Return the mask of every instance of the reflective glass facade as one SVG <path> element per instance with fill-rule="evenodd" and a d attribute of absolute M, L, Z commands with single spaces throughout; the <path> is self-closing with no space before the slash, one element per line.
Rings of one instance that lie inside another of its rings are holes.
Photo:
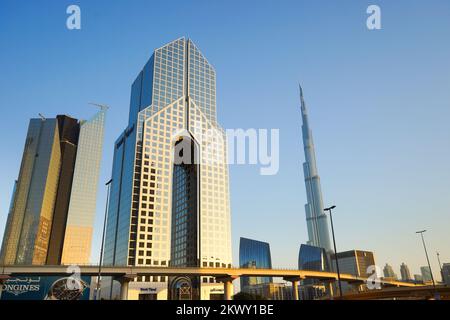
<path fill-rule="evenodd" d="M 80 122 L 80 130 L 74 171 L 69 205 L 65 230 L 61 263 L 66 265 L 86 263 L 90 262 L 91 246 L 96 208 L 96 203 L 101 160 L 103 148 L 104 128 L 106 113 L 106 109 L 99 111 L 91 120 Z"/>
<path fill-rule="evenodd" d="M 175 142 L 174 157 L 179 156 L 180 158 L 173 167 L 172 194 L 172 214 L 171 227 L 172 231 L 171 244 L 171 256 L 170 265 L 178 267 L 194 267 L 199 266 L 199 257 L 198 253 L 199 245 L 198 215 L 199 211 L 198 200 L 199 182 L 199 167 L 194 160 L 197 155 L 197 149 L 195 143 L 190 136 L 181 137 Z M 200 281 L 199 277 L 170 277 L 169 282 L 171 287 L 170 294 L 170 299 L 184 299 L 186 295 L 190 295 L 190 299 L 200 299 L 198 285 Z M 182 161 L 181 157 L 186 157 L 186 161 Z"/>
<path fill-rule="evenodd" d="M 7 258 L 12 264 L 45 264 L 55 199 L 55 195 L 57 190 L 59 169 L 61 165 L 58 128 L 56 119 L 48 119 L 44 121 L 39 119 L 31 119 L 24 157 L 24 167 L 19 176 L 18 191 L 15 206 L 16 219 L 9 239 L 11 247 L 17 246 L 16 252 L 10 251 Z"/>
<path fill-rule="evenodd" d="M 8 211 L 8 215 L 4 234 L 0 253 L 0 264 L 4 264 L 5 255 L 6 251 L 7 239 L 7 231 L 10 230 L 11 226 L 12 220 L 14 216 L 13 212 L 15 195 L 16 195 L 17 185 L 17 179 L 14 184 L 14 186 L 11 198 L 9 210 Z"/>
<path fill-rule="evenodd" d="M 92 120 L 80 123 L 75 119 L 65 116 L 59 116 L 55 119 L 31 119 L 29 126 L 19 176 L 16 185 L 2 247 L 2 254 L 5 264 L 19 264 L 32 265 L 69 263 L 84 264 L 89 263 L 93 221 L 94 220 L 97 185 L 101 156 L 105 110 L 101 110 Z M 63 248 L 67 248 L 66 255 L 70 258 L 64 259 Z"/>
<path fill-rule="evenodd" d="M 340 252 L 337 255 L 340 272 L 362 277 L 368 277 L 372 274 L 367 273 L 369 267 L 375 265 L 375 260 L 373 252 L 368 251 L 354 250 L 350 250 L 352 251 Z M 332 254 L 331 260 L 331 264 L 334 271 L 336 270 L 335 256 Z"/>
<path fill-rule="evenodd" d="M 132 197 L 133 187 L 136 132 L 134 126 L 126 130 L 116 142 L 114 156 L 112 177 L 113 181 L 111 185 L 109 210 L 108 211 L 107 225 L 105 241 L 105 250 L 104 263 L 108 265 L 128 265 L 128 252 L 130 237 L 131 213 L 131 207 L 136 213 L 137 209 L 137 199 Z M 136 218 L 132 221 L 136 222 Z"/>
<path fill-rule="evenodd" d="M 67 217 L 69 205 L 76 158 L 80 126 L 78 120 L 64 116 L 57 116 L 59 126 L 61 153 L 61 165 L 58 186 L 58 190 L 56 195 L 55 206 L 52 223 L 47 259 L 47 264 L 56 265 L 61 263 L 62 250 L 66 228 Z"/>
<path fill-rule="evenodd" d="M 173 172 L 172 199 L 172 228 L 171 251 L 171 259 L 170 266 L 191 267 L 198 266 L 198 177 L 198 167 L 193 161 L 195 150 L 194 143 L 187 137 L 175 143 L 177 147 L 181 144 L 186 144 L 186 147 L 191 149 L 191 162 L 178 164 L 174 165 Z"/>
<path fill-rule="evenodd" d="M 299 270 L 326 271 L 324 272 L 330 271 L 329 258 L 324 248 L 309 245 L 301 244 L 299 252 L 298 266 Z M 316 279 L 307 279 L 300 281 L 303 288 L 304 299 L 313 299 L 321 297 L 325 294 L 325 289 L 322 285 L 320 281 Z"/>
<path fill-rule="evenodd" d="M 327 271 L 330 271 L 329 263 L 327 255 L 325 249 L 313 246 L 302 244 L 300 248 L 299 255 L 298 266 L 299 270 Z"/>
<path fill-rule="evenodd" d="M 216 124 L 215 71 L 191 41 L 180 38 L 156 50 L 133 83 L 131 90 L 129 126 L 116 142 L 112 178 L 111 194 L 105 245 L 105 263 L 116 265 L 148 265 L 161 266 L 191 264 L 213 267 L 223 267 L 231 265 L 231 236 L 228 177 L 228 168 L 225 161 L 227 152 L 223 129 Z M 173 161 L 175 146 L 180 137 L 190 137 L 197 147 L 200 163 L 194 167 L 176 166 Z M 188 178 L 197 183 L 197 190 L 186 188 Z M 186 227 L 193 233 L 188 242 L 181 231 Z M 209 130 L 216 133 L 204 140 L 204 134 Z M 186 201 L 186 194 L 196 197 L 195 201 Z M 191 243 L 196 238 L 195 260 Z M 152 281 L 168 281 L 155 276 Z M 210 158 L 221 159 L 221 161 L 202 161 Z M 185 205 L 190 207 L 186 216 Z"/>
<path fill-rule="evenodd" d="M 195 102 L 202 114 L 210 121 L 215 122 L 216 120 L 216 78 L 215 71 L 205 58 L 193 43 L 189 40 L 189 79 L 188 83 L 189 89 L 189 94 Z"/>
<path fill-rule="evenodd" d="M 241 268 L 251 268 L 272 269 L 270 247 L 268 243 L 240 237 L 239 256 L 239 264 Z M 273 281 L 271 277 L 240 277 L 241 285 L 241 291 L 248 291 L 252 285 L 258 285 L 266 283 L 272 283 Z"/>

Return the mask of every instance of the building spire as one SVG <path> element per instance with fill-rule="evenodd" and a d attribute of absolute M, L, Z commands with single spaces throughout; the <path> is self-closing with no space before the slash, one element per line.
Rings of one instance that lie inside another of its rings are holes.
<path fill-rule="evenodd" d="M 300 99 L 301 105 L 301 109 L 304 113 L 306 110 L 306 108 L 303 95 L 303 90 L 301 84 L 299 83 Z"/>
<path fill-rule="evenodd" d="M 305 159 L 303 166 L 307 199 L 307 203 L 305 207 L 309 242 L 307 244 L 323 248 L 328 252 L 332 251 L 328 227 L 328 217 L 323 213 L 324 208 L 323 204 L 321 187 L 316 162 L 314 144 L 306 110 L 306 106 L 303 95 L 303 89 L 299 83 L 301 108 L 302 112 L 302 131 Z"/>

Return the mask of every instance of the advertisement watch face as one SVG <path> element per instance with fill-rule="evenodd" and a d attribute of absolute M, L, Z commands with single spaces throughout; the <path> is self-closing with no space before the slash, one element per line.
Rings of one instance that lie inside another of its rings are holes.
<path fill-rule="evenodd" d="M 2 287 L 1 300 L 89 300 L 90 288 L 89 289 L 90 277 L 88 276 L 82 277 L 79 279 L 69 277 L 53 276 L 38 277 L 20 276 L 11 278 L 5 281 Z"/>

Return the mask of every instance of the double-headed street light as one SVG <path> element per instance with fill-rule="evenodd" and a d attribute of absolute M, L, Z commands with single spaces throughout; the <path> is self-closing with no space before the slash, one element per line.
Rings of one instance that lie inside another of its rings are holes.
<path fill-rule="evenodd" d="M 426 246 L 424 239 L 423 233 L 424 233 L 428 230 L 420 230 L 422 231 L 417 231 L 416 233 L 421 235 L 421 237 L 425 253 L 431 277 L 433 286 L 436 296 L 437 298 L 437 294 L 435 282 L 433 275 L 429 258 Z"/>
<path fill-rule="evenodd" d="M 332 216 L 332 210 L 336 208 L 336 206 L 334 205 L 324 209 L 324 211 L 329 212 L 331 224 L 332 233 L 334 248 L 335 257 L 336 267 L 338 278 L 338 283 L 340 295 L 340 299 L 343 296 L 342 291 L 341 281 L 339 267 L 338 259 L 338 255 L 336 247 L 336 243 L 335 238 L 333 221 Z"/>

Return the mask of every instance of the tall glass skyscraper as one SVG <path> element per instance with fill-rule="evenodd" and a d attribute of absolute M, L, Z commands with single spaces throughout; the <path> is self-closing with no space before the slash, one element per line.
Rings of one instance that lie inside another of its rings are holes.
<path fill-rule="evenodd" d="M 430 267 L 426 266 L 421 266 L 423 267 L 420 267 L 421 274 L 422 276 L 423 282 L 431 282 L 432 280 L 432 275 Z"/>
<path fill-rule="evenodd" d="M 442 266 L 442 281 L 448 286 L 450 286 L 450 263 L 444 263 Z"/>
<path fill-rule="evenodd" d="M 299 270 L 325 271 L 327 272 L 331 271 L 329 263 L 328 256 L 324 248 L 317 247 L 303 244 L 300 247 L 298 265 Z"/>
<path fill-rule="evenodd" d="M 374 253 L 369 251 L 355 250 L 349 250 L 351 251 L 339 252 L 337 256 L 340 272 L 349 274 L 354 275 L 360 277 L 367 277 L 371 276 L 371 272 L 370 274 L 368 268 L 376 265 L 374 255 Z M 330 258 L 332 267 L 332 270 L 336 270 L 336 256 L 332 255 Z"/>
<path fill-rule="evenodd" d="M 387 263 L 385 264 L 383 271 L 384 277 L 388 278 L 392 278 L 397 279 L 397 276 L 394 271 L 392 266 Z"/>
<path fill-rule="evenodd" d="M 111 192 L 105 246 L 104 264 L 138 266 L 185 266 L 226 267 L 232 265 L 229 192 L 226 140 L 223 129 L 218 125 L 216 117 L 216 75 L 214 69 L 191 40 L 180 38 L 156 50 L 132 84 L 128 125 L 115 144 Z M 180 298 L 208 298 L 198 285 L 215 281 L 211 278 L 193 279 L 179 278 L 169 280 L 169 297 L 179 299 L 179 288 L 189 287 L 192 291 Z M 194 153 L 196 161 L 175 161 L 184 153 Z M 163 276 L 137 280 L 168 283 Z"/>
<path fill-rule="evenodd" d="M 309 125 L 309 121 L 305 102 L 303 96 L 303 91 L 300 85 L 300 95 L 302 118 L 302 130 L 305 160 L 303 167 L 307 197 L 307 203 L 305 207 L 308 235 L 309 238 L 308 245 L 323 248 L 328 252 L 333 252 L 330 239 L 328 216 L 324 213 L 324 209 L 320 181 L 317 168 L 312 132 Z"/>
<path fill-rule="evenodd" d="M 272 267 L 270 248 L 269 243 L 264 242 L 240 237 L 239 256 L 239 264 L 241 268 L 254 268 L 271 269 Z M 264 284 L 272 283 L 273 279 L 270 277 L 240 277 L 241 285 L 241 291 L 245 292 L 249 291 L 249 287 L 257 285 Z"/>
<path fill-rule="evenodd" d="M 299 270 L 320 271 L 330 272 L 331 270 L 329 260 L 329 255 L 324 248 L 309 245 L 305 244 L 301 244 L 299 252 L 298 266 Z M 320 281 L 316 279 L 306 279 L 301 281 L 304 297 L 306 299 L 314 299 L 325 295 L 326 289 Z"/>
<path fill-rule="evenodd" d="M 89 262 L 91 251 L 91 247 L 93 232 L 93 228 L 95 217 L 98 182 L 102 155 L 104 131 L 104 125 L 106 114 L 106 108 L 104 108 L 88 121 L 80 121 L 80 132 L 78 138 L 78 143 L 70 196 L 70 200 L 68 208 L 61 260 L 62 264 L 74 264 L 78 263 Z"/>
<path fill-rule="evenodd" d="M 18 180 L 16 181 L 4 236 L 0 258 L 3 263 L 12 265 L 17 264 L 32 265 L 85 264 L 89 262 L 96 203 L 97 185 L 102 151 L 104 124 L 106 110 L 101 110 L 89 121 L 80 121 L 67 116 L 59 116 L 53 119 L 31 119 L 29 126 Z"/>
<path fill-rule="evenodd" d="M 400 269 L 401 277 L 402 281 L 411 281 L 412 278 L 411 275 L 408 265 L 407 265 L 404 263 L 402 263 L 400 267 Z"/>

